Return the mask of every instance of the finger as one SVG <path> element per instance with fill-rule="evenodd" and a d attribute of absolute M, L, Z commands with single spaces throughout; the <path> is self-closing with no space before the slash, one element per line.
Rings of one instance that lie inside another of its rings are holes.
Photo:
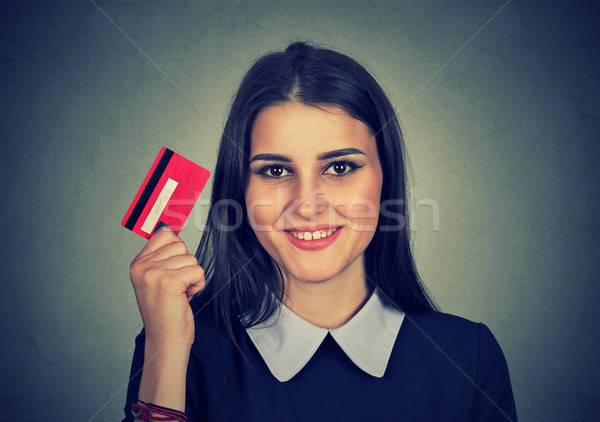
<path fill-rule="evenodd" d="M 155 260 L 152 257 L 152 261 L 157 265 L 154 267 L 166 270 L 172 270 L 179 269 L 185 267 L 198 265 L 197 259 L 194 255 L 188 254 L 181 254 L 177 255 L 171 255 L 161 260 Z"/>
<path fill-rule="evenodd" d="M 156 234 L 157 232 L 163 228 L 165 228 L 165 230 L 170 230 L 170 226 L 162 221 L 159 221 L 153 231 L 152 235 Z"/>
<path fill-rule="evenodd" d="M 186 255 L 190 255 L 184 242 L 178 238 L 174 241 L 166 244 L 157 249 L 143 257 L 144 260 L 148 262 L 160 262 L 168 259 L 175 256 Z"/>
<path fill-rule="evenodd" d="M 181 292 L 186 292 L 190 286 L 204 286 L 205 280 L 204 274 L 204 270 L 198 265 L 192 265 L 172 270 L 167 270 L 174 276 L 173 280 L 176 280 L 180 287 L 177 290 Z"/>
<path fill-rule="evenodd" d="M 190 285 L 186 291 L 186 295 L 189 303 L 189 301 L 191 301 L 194 296 L 195 295 L 201 291 L 202 291 L 205 286 L 205 282 L 199 283 L 201 282 L 197 282 Z"/>
<path fill-rule="evenodd" d="M 150 238 L 144 247 L 136 257 L 135 260 L 146 258 L 160 249 L 168 245 L 173 244 L 181 243 L 184 247 L 185 251 L 177 253 L 179 254 L 183 253 L 187 253 L 187 249 L 184 242 L 173 232 L 169 229 L 165 228 L 161 228 L 155 235 Z"/>

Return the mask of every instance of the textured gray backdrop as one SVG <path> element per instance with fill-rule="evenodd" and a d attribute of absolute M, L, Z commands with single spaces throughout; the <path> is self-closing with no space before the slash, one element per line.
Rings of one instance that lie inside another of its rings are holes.
<path fill-rule="evenodd" d="M 10 421 L 113 421 L 121 418 L 134 337 L 142 326 L 128 276 L 128 265 L 145 242 L 121 227 L 119 223 L 160 146 L 166 146 L 213 170 L 218 140 L 230 99 L 248 65 L 265 52 L 284 48 L 289 40 L 309 40 L 344 51 L 367 65 L 385 88 L 400 114 L 413 167 L 418 220 L 413 232 L 416 257 L 422 276 L 444 311 L 487 323 L 501 343 L 510 368 L 521 422 L 592 421 L 600 414 L 598 275 L 600 116 L 599 4 L 577 1 L 387 2 L 373 1 L 277 2 L 249 1 L 200 2 L 68 1 L 0 2 L 1 194 L 2 228 L 0 310 L 0 419 Z M 196 250 L 206 209 L 199 203 L 182 236 L 191 251 Z M 200 199 L 205 203 L 211 191 L 208 187 Z"/>

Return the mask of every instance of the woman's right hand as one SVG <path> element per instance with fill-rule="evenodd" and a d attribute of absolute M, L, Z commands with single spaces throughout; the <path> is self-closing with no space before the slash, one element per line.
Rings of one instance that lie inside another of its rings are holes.
<path fill-rule="evenodd" d="M 163 227 L 153 235 L 132 262 L 130 268 L 130 274 L 142 320 L 145 328 L 146 346 L 151 345 L 153 350 L 162 349 L 168 345 L 177 347 L 190 348 L 194 340 L 194 328 L 193 315 L 189 302 L 193 295 L 201 291 L 205 284 L 204 271 L 198 264 L 195 256 L 188 253 L 187 248 L 183 241 L 167 227 Z"/>

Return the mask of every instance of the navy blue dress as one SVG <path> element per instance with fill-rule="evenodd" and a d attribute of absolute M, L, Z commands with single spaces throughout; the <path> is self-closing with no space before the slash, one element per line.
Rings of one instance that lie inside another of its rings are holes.
<path fill-rule="evenodd" d="M 306 366 L 289 381 L 280 382 L 270 372 L 261 356 L 246 332 L 240 327 L 236 335 L 240 350 L 236 348 L 225 329 L 217 327 L 211 314 L 203 310 L 195 316 L 196 341 L 192 348 L 187 374 L 186 411 L 190 422 L 219 421 L 275 422 L 288 421 L 408 421 L 412 422 L 477 421 L 517 421 L 515 406 L 507 365 L 501 349 L 490 331 L 485 325 L 454 316 L 438 312 L 407 316 L 400 329 L 384 376 L 378 379 L 362 371 L 349 359 L 329 334 Z M 133 421 L 129 408 L 137 399 L 144 357 L 144 331 L 137 337 L 125 410 L 125 421 Z M 198 305 L 191 301 L 196 312 Z"/>

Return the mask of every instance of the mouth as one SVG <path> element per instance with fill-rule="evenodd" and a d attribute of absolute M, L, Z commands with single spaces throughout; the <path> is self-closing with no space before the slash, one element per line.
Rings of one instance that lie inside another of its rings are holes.
<path fill-rule="evenodd" d="M 344 226 L 319 225 L 321 226 L 305 226 L 295 227 L 285 230 L 287 237 L 291 244 L 300 249 L 305 251 L 314 252 L 322 250 L 327 248 L 337 241 Z"/>
<path fill-rule="evenodd" d="M 311 231 L 297 230 L 286 230 L 286 232 L 296 239 L 306 241 L 312 241 L 317 240 L 324 239 L 333 235 L 340 227 L 333 227 L 331 228 Z"/>

